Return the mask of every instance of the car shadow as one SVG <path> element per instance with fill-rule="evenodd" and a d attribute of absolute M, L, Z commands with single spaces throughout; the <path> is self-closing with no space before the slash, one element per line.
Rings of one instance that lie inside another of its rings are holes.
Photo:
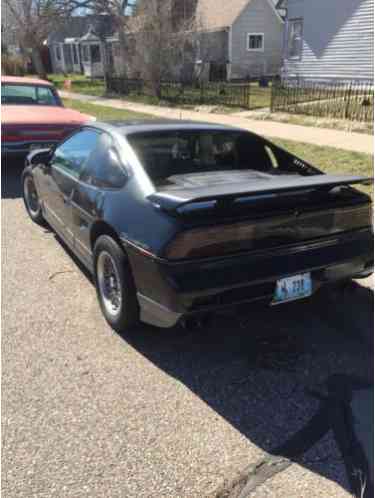
<path fill-rule="evenodd" d="M 349 318 L 351 309 L 341 309 L 339 298 L 327 309 L 327 295 L 323 294 L 307 301 L 272 308 L 259 305 L 232 315 L 217 317 L 209 327 L 191 331 L 178 328 L 163 331 L 147 327 L 123 336 L 124 340 L 160 369 L 183 384 L 248 439 L 250 443 L 265 451 L 265 460 L 271 455 L 285 457 L 302 465 L 310 470 L 336 482 L 349 492 L 354 492 L 344 469 L 346 463 L 340 454 L 347 435 L 342 434 L 339 441 L 333 438 L 333 418 L 322 412 L 322 398 L 336 396 L 330 389 L 330 379 L 339 378 L 340 390 L 343 383 L 350 384 L 353 380 L 371 384 L 373 380 L 373 354 L 363 339 L 368 331 L 362 336 Z M 369 330 L 373 329 L 372 311 L 373 291 L 356 284 L 349 292 L 358 313 L 364 313 L 368 319 L 359 326 Z M 243 467 L 256 463 L 250 459 L 243 462 Z"/>
<path fill-rule="evenodd" d="M 22 197 L 22 189 L 21 178 L 24 167 L 24 159 L 2 158 L 1 165 L 1 179 L 2 177 L 1 186 L 1 194 L 3 199 L 13 199 L 17 198 Z"/>

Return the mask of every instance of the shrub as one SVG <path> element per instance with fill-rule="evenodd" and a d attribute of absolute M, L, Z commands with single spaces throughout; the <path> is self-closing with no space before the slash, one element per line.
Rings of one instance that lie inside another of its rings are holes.
<path fill-rule="evenodd" d="M 22 57 L 14 55 L 7 55 L 3 54 L 1 64 L 2 74 L 5 75 L 20 76 L 24 76 L 26 72 L 25 67 L 25 63 Z"/>

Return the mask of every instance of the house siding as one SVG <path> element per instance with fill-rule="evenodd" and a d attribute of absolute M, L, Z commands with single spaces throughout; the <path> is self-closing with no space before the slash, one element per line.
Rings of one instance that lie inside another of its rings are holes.
<path fill-rule="evenodd" d="M 64 68 L 62 57 L 60 61 L 56 58 L 56 45 L 59 44 L 60 46 L 61 54 L 63 51 L 63 44 L 56 42 L 51 44 L 50 43 L 49 50 L 52 68 L 53 73 L 60 73 L 65 71 L 65 66 Z"/>
<path fill-rule="evenodd" d="M 313 0 L 288 0 L 288 19 L 303 18 L 303 44 L 301 57 L 299 61 L 288 60 L 285 50 L 284 71 L 286 77 L 299 77 L 307 79 L 373 80 L 373 63 L 374 59 L 373 48 L 373 0 Z M 285 31 L 285 48 L 288 30 L 287 21 Z"/>
<path fill-rule="evenodd" d="M 281 68 L 282 62 L 283 39 L 284 33 L 284 23 L 271 6 L 268 0 L 251 0 L 233 24 L 232 27 L 232 37 L 231 78 L 241 78 L 264 75 L 278 74 Z M 252 52 L 247 50 L 247 33 L 264 33 L 264 52 Z"/>

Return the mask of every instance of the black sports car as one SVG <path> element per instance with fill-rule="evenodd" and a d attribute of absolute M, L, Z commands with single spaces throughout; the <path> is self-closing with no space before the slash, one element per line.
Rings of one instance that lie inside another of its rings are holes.
<path fill-rule="evenodd" d="M 161 327 L 170 327 L 190 317 L 205 315 L 256 300 L 277 304 L 308 297 L 325 283 L 369 276 L 373 271 L 373 235 L 371 202 L 369 197 L 353 188 L 354 184 L 367 183 L 372 180 L 359 176 L 326 174 L 261 137 L 240 129 L 201 123 L 152 121 L 85 125 L 55 148 L 35 151 L 28 156 L 22 180 L 26 209 L 35 222 L 48 222 L 94 275 L 101 309 L 113 329 L 120 330 L 142 321 Z"/>

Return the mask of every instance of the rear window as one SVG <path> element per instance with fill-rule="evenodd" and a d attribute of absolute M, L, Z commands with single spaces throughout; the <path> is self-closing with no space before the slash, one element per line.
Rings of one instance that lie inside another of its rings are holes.
<path fill-rule="evenodd" d="M 2 84 L 1 86 L 2 90 L 1 97 L 2 104 L 21 105 L 49 105 L 47 106 L 61 105 L 56 95 L 52 89 L 46 86 L 15 84 Z"/>
<path fill-rule="evenodd" d="M 134 149 L 150 178 L 156 186 L 174 184 L 181 175 L 187 176 L 201 173 L 218 172 L 237 170 L 251 170 L 269 172 L 275 167 L 264 143 L 261 139 L 248 133 L 237 131 L 186 131 L 136 134 L 128 136 L 128 141 Z"/>

